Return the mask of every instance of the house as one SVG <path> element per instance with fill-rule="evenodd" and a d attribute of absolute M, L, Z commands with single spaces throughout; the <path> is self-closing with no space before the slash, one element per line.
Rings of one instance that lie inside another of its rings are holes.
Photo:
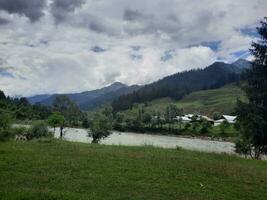
<path fill-rule="evenodd" d="M 181 116 L 177 116 L 173 119 L 175 120 L 183 123 L 188 123 L 192 122 L 192 117 L 195 115 L 191 114 L 186 114 Z"/>
<path fill-rule="evenodd" d="M 206 116 L 200 116 L 200 118 L 207 120 L 209 123 L 214 124 L 214 120 Z"/>
<path fill-rule="evenodd" d="M 238 116 L 223 115 L 222 116 L 219 120 L 214 121 L 214 126 L 218 126 L 219 125 L 223 122 L 225 121 L 231 124 L 234 124 L 236 121 L 236 117 Z"/>
<path fill-rule="evenodd" d="M 237 116 L 223 115 L 222 116 L 227 122 L 232 124 L 236 122 L 236 120 Z"/>

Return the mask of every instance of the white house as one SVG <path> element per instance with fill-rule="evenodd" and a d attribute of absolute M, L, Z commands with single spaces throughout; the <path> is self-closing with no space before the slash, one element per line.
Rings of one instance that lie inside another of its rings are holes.
<path fill-rule="evenodd" d="M 221 116 L 229 123 L 235 123 L 236 121 L 237 116 L 223 115 Z"/>
<path fill-rule="evenodd" d="M 192 121 L 189 117 L 185 116 L 176 116 L 175 120 L 180 121 L 183 123 L 190 123 Z"/>
<path fill-rule="evenodd" d="M 222 115 L 221 119 L 214 121 L 214 126 L 218 126 L 219 125 L 223 122 L 226 121 L 231 124 L 234 124 L 236 121 L 236 117 L 238 116 L 223 115 Z"/>

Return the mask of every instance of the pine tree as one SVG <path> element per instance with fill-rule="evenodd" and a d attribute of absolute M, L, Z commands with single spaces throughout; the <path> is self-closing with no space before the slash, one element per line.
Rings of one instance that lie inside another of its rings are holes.
<path fill-rule="evenodd" d="M 252 43 L 252 47 L 250 50 L 255 59 L 252 62 L 252 67 L 246 72 L 245 76 L 247 80 L 247 83 L 244 87 L 244 89 L 248 98 L 248 103 L 239 102 L 237 110 L 238 116 L 238 121 L 240 126 L 240 130 L 242 138 L 237 144 L 237 152 L 241 152 L 238 147 L 246 146 L 246 152 L 241 153 L 250 153 L 251 156 L 258 159 L 261 155 L 267 153 L 267 18 L 266 16 L 262 22 L 261 21 L 261 26 L 257 28 L 260 38 L 260 40 Z M 242 142 L 247 144 L 242 144 Z"/>

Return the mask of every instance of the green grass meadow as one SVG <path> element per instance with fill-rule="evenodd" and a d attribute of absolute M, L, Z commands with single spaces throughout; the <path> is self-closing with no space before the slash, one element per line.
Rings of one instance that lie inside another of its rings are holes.
<path fill-rule="evenodd" d="M 27 142 L 21 141 L 12 141 L 0 144 L 0 199 L 10 200 L 15 199 L 42 199 L 46 200 L 65 199 L 150 199 L 154 200 L 165 199 L 170 200 L 174 199 L 189 200 L 247 200 L 267 200 L 267 161 L 250 160 L 232 156 L 173 149 L 164 149 L 147 146 L 143 147 L 109 146 L 67 142 L 53 139 Z"/>

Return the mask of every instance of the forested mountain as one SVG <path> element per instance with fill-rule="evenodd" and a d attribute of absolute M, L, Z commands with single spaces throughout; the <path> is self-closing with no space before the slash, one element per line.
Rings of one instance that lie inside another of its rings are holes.
<path fill-rule="evenodd" d="M 95 90 L 82 92 L 80 93 L 64 94 L 77 104 L 80 108 L 85 109 L 92 109 L 104 103 L 109 102 L 120 96 L 120 95 L 132 93 L 132 92 L 137 90 L 141 87 L 137 85 L 132 86 L 128 86 L 119 82 L 118 82 L 113 83 L 113 84 L 103 88 Z M 35 103 L 39 103 L 43 105 L 52 105 L 52 104 L 54 100 L 59 94 L 47 95 L 43 94 L 45 95 L 39 95 L 33 96 L 28 98 L 29 102 L 33 104 Z"/>
<path fill-rule="evenodd" d="M 192 70 L 183 72 L 168 76 L 158 81 L 151 84 L 146 85 L 137 91 L 127 95 L 123 95 L 118 98 L 111 103 L 115 111 L 124 110 L 129 108 L 135 103 L 145 102 L 164 97 L 169 97 L 177 100 L 182 98 L 183 96 L 192 92 L 201 90 L 218 88 L 232 82 L 238 81 L 243 70 L 249 66 L 249 62 L 245 60 L 239 60 L 236 62 L 231 64 L 227 64 L 222 62 L 216 62 L 209 66 L 203 69 Z"/>

